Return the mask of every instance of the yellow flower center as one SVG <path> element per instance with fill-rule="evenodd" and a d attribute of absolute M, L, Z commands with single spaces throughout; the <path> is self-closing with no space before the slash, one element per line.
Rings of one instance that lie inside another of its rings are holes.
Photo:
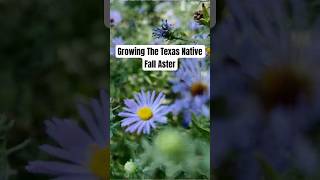
<path fill-rule="evenodd" d="M 206 52 L 209 56 L 211 52 L 211 48 L 206 48 Z"/>
<path fill-rule="evenodd" d="M 109 179 L 109 150 L 107 147 L 103 148 L 101 148 L 96 145 L 94 145 L 91 152 L 92 152 L 89 162 L 89 168 L 93 174 L 102 179 L 105 180 Z"/>
<path fill-rule="evenodd" d="M 151 109 L 151 108 L 144 106 L 146 107 L 143 107 L 139 108 L 137 112 L 136 112 L 139 118 L 145 121 L 149 120 L 151 117 L 152 119 L 153 113 Z"/>
<path fill-rule="evenodd" d="M 190 89 L 192 96 L 203 95 L 208 89 L 207 85 L 201 82 L 196 82 L 192 84 Z"/>

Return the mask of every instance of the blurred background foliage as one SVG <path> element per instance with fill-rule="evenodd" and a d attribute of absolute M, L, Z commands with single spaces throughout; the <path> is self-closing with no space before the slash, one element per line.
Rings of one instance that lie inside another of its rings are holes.
<path fill-rule="evenodd" d="M 21 150 L 7 157 L 11 167 L 17 172 L 9 179 L 47 179 L 27 173 L 24 168 L 28 161 L 38 159 L 49 159 L 46 155 L 38 150 L 38 145 L 48 141 L 44 131 L 44 121 L 54 116 L 65 117 L 78 117 L 75 106 L 76 101 L 87 97 L 97 97 L 100 88 L 106 88 L 106 79 L 107 69 L 106 65 L 107 53 L 108 32 L 103 23 L 103 1 L 73 0 L 67 1 L 45 0 L 30 0 L 26 1 L 10 0 L 0 0 L 0 7 L 0 114 L 4 114 L 9 121 L 15 121 L 14 125 L 6 135 L 6 148 L 12 147 L 31 137 L 32 141 Z M 4 155 L 1 150 L 0 159 L 3 160 Z"/>

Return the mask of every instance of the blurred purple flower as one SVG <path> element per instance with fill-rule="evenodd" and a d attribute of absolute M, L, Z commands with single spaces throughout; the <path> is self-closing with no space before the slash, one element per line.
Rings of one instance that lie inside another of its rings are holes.
<path fill-rule="evenodd" d="M 192 36 L 192 39 L 196 39 L 201 40 L 209 38 L 209 35 L 207 34 L 196 34 Z"/>
<path fill-rule="evenodd" d="M 189 23 L 189 28 L 192 30 L 196 30 L 201 28 L 203 26 L 193 20 L 192 19 Z"/>
<path fill-rule="evenodd" d="M 175 28 L 177 28 L 181 27 L 181 20 L 179 18 L 175 16 L 172 16 L 169 18 L 168 19 L 172 24 Z"/>
<path fill-rule="evenodd" d="M 175 28 L 179 28 L 181 25 L 181 20 L 175 15 L 173 10 L 170 10 L 166 12 L 164 16 L 164 19 L 167 19 Z"/>
<path fill-rule="evenodd" d="M 111 56 L 115 56 L 115 52 L 116 54 L 115 49 L 116 45 L 124 45 L 124 39 L 123 41 L 122 37 L 116 37 L 112 39 L 111 44 L 112 42 L 110 49 L 110 54 Z"/>
<path fill-rule="evenodd" d="M 122 21 L 122 17 L 120 12 L 115 10 L 111 10 L 110 13 L 110 24 L 111 26 L 115 26 L 117 25 Z"/>
<path fill-rule="evenodd" d="M 181 61 L 181 66 L 177 72 L 175 72 L 174 77 L 171 81 L 172 85 L 173 92 L 181 94 L 181 99 L 176 100 L 171 107 L 174 114 L 178 114 L 179 112 L 183 112 L 184 118 L 183 124 L 186 128 L 190 125 L 192 113 L 194 113 L 197 115 L 201 114 L 209 117 L 209 110 L 207 106 L 207 102 L 209 101 L 210 93 L 210 74 L 206 65 L 204 59 L 187 59 Z"/>
<path fill-rule="evenodd" d="M 215 44 L 219 44 L 219 55 L 213 65 L 215 94 L 213 98 L 213 104 L 220 110 L 216 110 L 213 141 L 215 142 L 213 148 L 215 149 L 214 164 L 219 167 L 228 159 L 230 153 L 239 152 L 233 159 L 237 166 L 241 167 L 235 176 L 239 179 L 260 179 L 263 168 L 253 168 L 258 162 L 259 158 L 264 160 L 280 173 L 284 172 L 290 168 L 298 168 L 306 175 L 310 175 L 319 167 L 318 156 L 309 133 L 319 126 L 320 89 L 319 52 L 314 50 L 320 48 L 317 33 L 307 24 L 307 15 L 304 1 L 294 0 L 290 1 L 292 16 L 287 14 L 286 6 L 277 0 L 263 1 L 254 0 L 241 3 L 235 0 L 228 0 L 228 5 L 232 14 L 222 22 L 216 33 Z M 244 173 L 243 169 L 251 169 L 249 173 Z M 301 148 L 301 143 L 306 146 Z"/>
<path fill-rule="evenodd" d="M 145 8 L 147 7 L 141 7 L 137 9 L 137 12 L 141 14 L 145 13 L 147 9 Z"/>
<path fill-rule="evenodd" d="M 149 43 L 152 45 L 165 45 L 165 41 L 162 39 L 154 39 Z"/>
<path fill-rule="evenodd" d="M 127 132 L 134 133 L 135 132 L 139 134 L 142 133 L 146 134 L 150 134 L 152 129 L 156 128 L 156 123 L 167 123 L 167 119 L 166 115 L 168 112 L 168 107 L 161 104 L 165 97 L 164 93 L 160 93 L 156 98 L 156 91 L 149 92 L 151 91 L 146 92 L 142 91 L 139 93 L 135 94 L 135 100 L 127 99 L 124 101 L 126 106 L 123 112 L 119 113 L 119 116 L 126 118 L 121 121 L 121 127 L 127 127 L 126 130 Z"/>
<path fill-rule="evenodd" d="M 44 145 L 40 146 L 40 149 L 49 154 L 62 160 L 63 161 L 32 161 L 25 167 L 29 172 L 45 174 L 56 177 L 58 179 L 75 179 L 79 180 L 81 179 L 85 180 L 92 179 L 108 179 L 108 168 L 109 164 L 108 153 L 109 153 L 108 144 L 108 113 L 107 101 L 109 100 L 105 92 L 101 91 L 101 102 L 94 99 L 91 103 L 91 111 L 81 104 L 78 106 L 79 112 L 89 131 L 87 131 L 79 127 L 74 121 L 66 119 L 63 120 L 55 118 L 50 121 L 46 121 L 46 132 L 53 140 L 57 142 L 57 145 Z"/>

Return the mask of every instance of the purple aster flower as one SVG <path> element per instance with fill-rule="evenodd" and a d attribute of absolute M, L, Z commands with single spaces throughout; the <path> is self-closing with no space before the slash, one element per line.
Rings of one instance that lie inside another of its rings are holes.
<path fill-rule="evenodd" d="M 112 43 L 110 49 L 110 54 L 111 56 L 115 56 L 115 46 L 118 45 L 124 45 L 124 39 L 123 41 L 122 37 L 116 37 L 112 39 Z"/>
<path fill-rule="evenodd" d="M 139 133 L 149 134 L 152 129 L 156 128 L 156 123 L 163 123 L 161 124 L 167 123 L 167 119 L 166 115 L 168 112 L 168 107 L 160 103 L 165 99 L 165 94 L 161 93 L 156 97 L 156 91 L 150 92 L 151 91 L 146 92 L 142 91 L 134 95 L 135 99 L 126 99 L 124 102 L 126 106 L 123 112 L 119 113 L 119 116 L 126 118 L 121 121 L 121 127 L 127 127 L 125 131 L 132 133 L 137 132 L 135 133 L 141 134 Z"/>
<path fill-rule="evenodd" d="M 161 26 L 154 29 L 153 30 L 153 35 L 155 38 L 172 39 L 173 34 L 172 29 L 173 31 L 173 25 L 168 23 L 168 20 L 162 20 L 162 22 Z"/>
<path fill-rule="evenodd" d="M 115 26 L 117 25 L 121 22 L 122 18 L 122 17 L 119 11 L 113 10 L 111 10 L 110 13 L 110 24 L 111 26 Z"/>
<path fill-rule="evenodd" d="M 206 65 L 204 59 L 190 59 L 186 60 L 182 60 L 180 69 L 175 73 L 174 79 L 170 81 L 173 85 L 173 91 L 176 93 L 180 93 L 181 99 L 176 100 L 172 107 L 172 112 L 176 114 L 183 111 L 184 117 L 183 126 L 189 126 L 191 119 L 191 113 L 200 114 L 204 115 L 208 117 L 209 115 L 209 108 L 207 107 L 207 103 L 210 97 L 210 74 Z"/>
<path fill-rule="evenodd" d="M 66 119 L 63 120 L 55 118 L 52 120 L 46 122 L 46 132 L 53 140 L 57 142 L 57 145 L 44 145 L 40 146 L 40 149 L 49 154 L 64 161 L 33 161 L 28 164 L 26 168 L 29 172 L 45 174 L 56 177 L 58 179 L 77 179 L 81 180 L 96 179 L 108 179 L 108 168 L 109 162 L 108 155 L 109 151 L 108 146 L 108 127 L 107 123 L 108 112 L 107 101 L 109 100 L 105 92 L 101 92 L 101 103 L 97 100 L 92 100 L 91 105 L 92 112 L 83 105 L 78 105 L 79 112 L 85 123 L 89 131 L 87 131 L 81 128 L 73 121 Z"/>
<path fill-rule="evenodd" d="M 219 168 L 231 161 L 227 160 L 232 156 L 232 166 L 241 167 L 235 176 L 239 179 L 258 179 L 262 176 L 261 168 L 256 166 L 262 160 L 268 164 L 279 174 L 287 172 L 292 169 L 299 170 L 299 174 L 309 177 L 319 169 L 319 151 L 312 145 L 317 144 L 311 135 L 318 136 L 319 121 L 320 93 L 319 49 L 318 32 L 319 22 L 313 28 L 308 22 L 309 20 L 304 1 L 296 0 L 289 1 L 285 5 L 282 1 L 272 0 L 263 2 L 256 0 L 240 3 L 235 0 L 229 0 L 228 4 L 232 15 L 222 22 L 216 32 L 216 44 L 219 44 L 219 52 L 213 65 L 215 94 L 213 98 L 213 104 L 220 110 L 216 110 L 214 132 L 215 165 Z M 290 15 L 286 14 L 290 6 Z"/>

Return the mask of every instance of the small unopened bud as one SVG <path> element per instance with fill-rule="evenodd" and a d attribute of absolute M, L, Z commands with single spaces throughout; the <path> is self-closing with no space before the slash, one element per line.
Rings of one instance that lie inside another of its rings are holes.
<path fill-rule="evenodd" d="M 162 131 L 156 138 L 155 141 L 155 145 L 161 153 L 166 156 L 172 160 L 180 161 L 184 156 L 186 151 L 187 145 L 187 144 L 184 138 L 184 135 L 178 131 L 171 129 L 170 129 Z"/>
<path fill-rule="evenodd" d="M 200 11 L 196 11 L 193 16 L 195 21 L 199 21 L 204 18 L 204 15 L 202 10 L 198 10 Z"/>

